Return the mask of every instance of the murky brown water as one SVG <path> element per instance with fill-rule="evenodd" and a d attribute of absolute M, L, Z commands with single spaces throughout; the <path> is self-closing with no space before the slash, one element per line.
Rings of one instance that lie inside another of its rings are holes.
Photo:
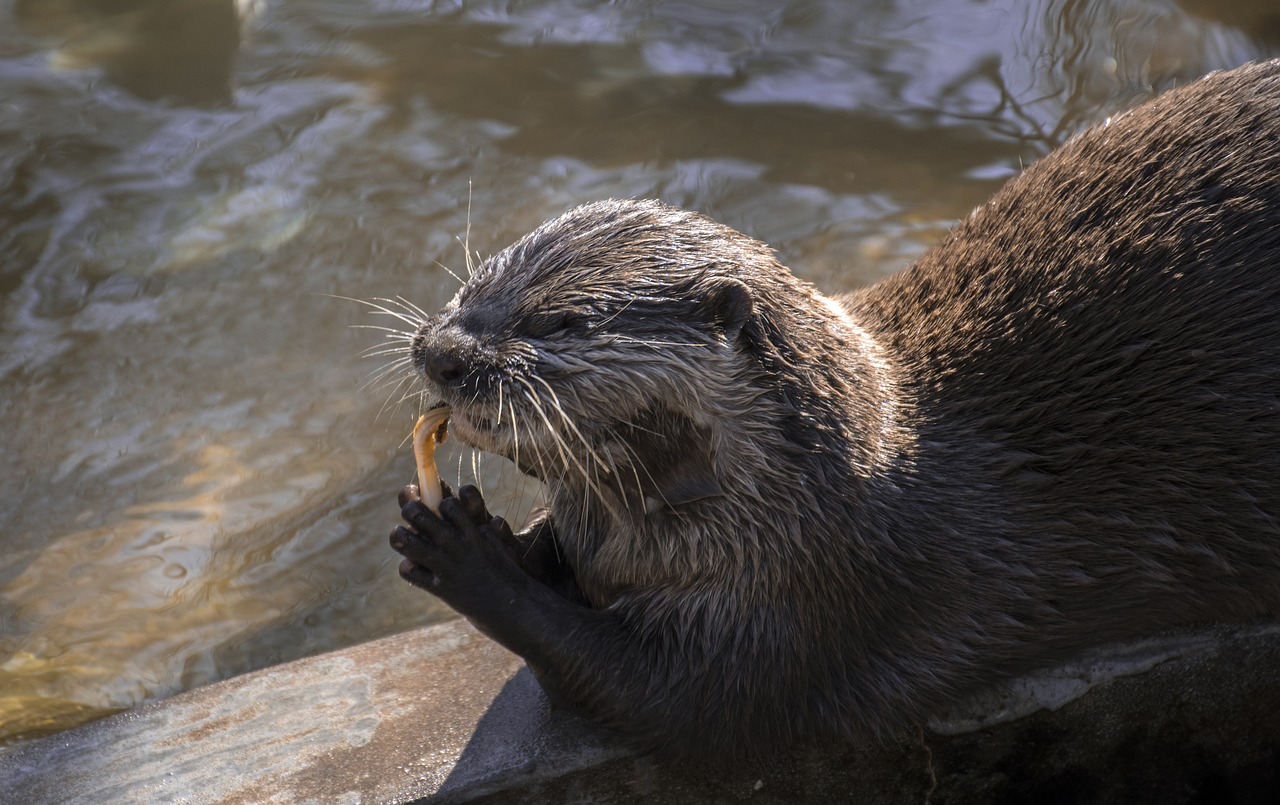
<path fill-rule="evenodd" d="M 393 385 L 365 384 L 386 358 L 360 359 L 383 335 L 353 325 L 395 325 L 340 297 L 403 297 L 432 310 L 457 286 L 440 264 L 461 268 L 470 203 L 472 248 L 488 254 L 569 205 L 606 196 L 653 196 L 701 210 L 772 243 L 798 272 L 830 290 L 868 283 L 903 264 L 1023 165 L 1087 122 L 1207 71 L 1278 53 L 1280 19 L 1265 3 L 1040 1 L 623 2 L 432 3 L 420 0 L 0 0 L 0 589 L 0 742 L 25 739 L 232 674 L 390 633 L 448 615 L 399 581 L 385 536 L 395 522 L 395 491 L 413 475 L 404 439 L 415 413 Z M 485 484 L 525 506 L 515 474 L 485 462 Z"/>

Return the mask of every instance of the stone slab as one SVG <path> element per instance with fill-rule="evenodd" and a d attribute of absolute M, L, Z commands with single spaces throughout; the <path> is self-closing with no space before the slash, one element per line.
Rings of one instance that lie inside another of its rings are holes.
<path fill-rule="evenodd" d="M 1075 663 L 1021 680 L 984 695 L 909 734 L 889 736 L 871 745 L 824 744 L 723 768 L 673 768 L 631 755 L 609 736 L 581 719 L 552 710 L 521 661 L 458 620 L 244 675 L 123 713 L 0 754 L 0 803 L 161 803 L 674 802 L 777 802 L 960 803 L 1113 801 L 1138 802 L 1280 802 L 1280 627 L 1270 624 L 1189 632 L 1097 651 Z"/>

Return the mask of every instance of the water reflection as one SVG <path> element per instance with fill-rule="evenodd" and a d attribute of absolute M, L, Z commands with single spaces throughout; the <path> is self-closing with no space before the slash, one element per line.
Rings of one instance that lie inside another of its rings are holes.
<path fill-rule="evenodd" d="M 233 60 L 238 50 L 241 19 L 253 10 L 249 4 L 217 0 L 16 0 L 13 11 L 14 20 L 32 37 L 55 42 L 54 64 L 68 68 L 99 66 L 108 78 L 143 99 L 202 105 L 226 103 L 230 100 Z"/>
<path fill-rule="evenodd" d="M 602 3 L 550 0 L 522 4 L 276 0 L 248 18 L 232 0 L 20 0 L 0 6 L 0 418 L 0 548 L 0 740 L 39 735 L 118 708 L 243 671 L 380 635 L 447 615 L 398 581 L 385 537 L 394 521 L 394 492 L 413 475 L 403 439 L 415 414 L 395 385 L 364 387 L 380 363 L 357 358 L 379 335 L 350 325 L 391 324 L 335 297 L 403 297 L 432 310 L 457 288 L 440 263 L 460 269 L 470 207 L 471 248 L 490 253 L 573 203 L 608 196 L 653 196 L 702 210 L 772 243 L 798 272 L 831 290 L 865 284 L 907 262 L 1007 177 L 1081 126 L 1163 88 L 1270 52 L 1277 17 L 1256 4 L 1113 2 L 896 2 Z M 511 471 L 487 461 L 479 474 L 517 510 L 530 502 Z M 455 454 L 454 477 L 471 477 L 471 456 Z"/>

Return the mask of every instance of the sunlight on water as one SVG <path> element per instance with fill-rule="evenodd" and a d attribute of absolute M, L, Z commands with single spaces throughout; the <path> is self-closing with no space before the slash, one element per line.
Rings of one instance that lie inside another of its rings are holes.
<path fill-rule="evenodd" d="M 385 333 L 360 326 L 407 326 L 346 299 L 403 298 L 432 311 L 455 292 L 469 226 L 471 250 L 488 255 L 570 205 L 607 196 L 653 196 L 701 210 L 773 244 L 796 271 L 830 291 L 860 286 L 902 267 L 1009 176 L 1084 125 L 1207 71 L 1276 53 L 1280 16 L 1256 2 L 854 2 L 640 3 L 293 0 L 10 0 L 0 10 L 0 441 L 0 744 L 35 737 L 193 686 L 448 617 L 445 609 L 400 583 L 386 538 L 396 519 L 395 492 L 414 475 L 406 438 L 417 412 L 403 374 L 378 375 L 393 356 L 361 358 Z M 450 479 L 481 477 L 489 494 L 519 520 L 538 496 L 510 467 L 453 448 L 442 465 Z"/>

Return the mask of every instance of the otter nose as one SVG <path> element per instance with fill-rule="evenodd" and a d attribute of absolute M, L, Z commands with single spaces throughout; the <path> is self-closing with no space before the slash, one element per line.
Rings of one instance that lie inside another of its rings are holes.
<path fill-rule="evenodd" d="M 420 365 L 426 377 L 439 385 L 451 385 L 464 378 L 468 370 L 465 360 L 456 353 L 445 349 L 423 346 L 419 352 Z"/>

